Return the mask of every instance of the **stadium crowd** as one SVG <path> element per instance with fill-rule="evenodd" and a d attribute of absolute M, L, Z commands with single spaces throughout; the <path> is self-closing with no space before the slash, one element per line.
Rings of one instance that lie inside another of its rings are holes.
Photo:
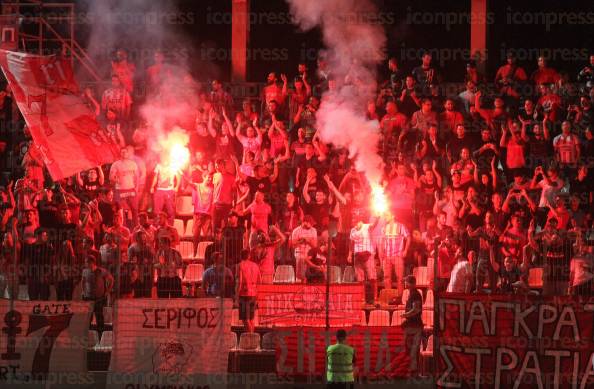
<path fill-rule="evenodd" d="M 463 293 L 531 293 L 531 275 L 539 274 L 542 295 L 592 295 L 593 155 L 594 54 L 576 76 L 549 67 L 541 57 L 531 75 L 510 54 L 491 82 L 468 62 L 463 83 L 445 83 L 428 53 L 410 73 L 400 69 L 396 58 L 390 58 L 376 85 L 377 96 L 360 109 L 371 120 L 377 120 L 382 135 L 378 150 L 386 163 L 383 183 L 391 212 L 373 215 L 365 172 L 357 171 L 347 151 L 322 142 L 315 123 L 323 93 L 331 93 L 348 80 L 334 79 L 328 58 L 320 57 L 315 72 L 300 62 L 293 78 L 270 72 L 259 98 L 247 99 L 231 95 L 217 79 L 207 86 L 175 72 L 160 51 L 155 53 L 153 65 L 141 72 L 127 59 L 126 50 L 119 50 L 112 64 L 111 85 L 101 92 L 86 87 L 82 96 L 121 151 L 120 159 L 57 182 L 51 181 L 25 127 L 20 142 L 6 144 L 2 159 L 16 163 L 0 192 L 2 255 L 0 259 L 0 294 L 17 298 L 20 285 L 26 285 L 29 299 L 49 299 L 52 284 L 58 300 L 70 300 L 82 280 L 82 297 L 105 305 L 110 295 L 120 298 L 196 296 L 200 295 L 254 297 L 257 283 L 272 283 L 280 265 L 293 265 L 295 282 L 324 283 L 328 265 L 354 268 L 356 281 L 365 281 L 370 289 L 369 303 L 376 303 L 380 288 L 396 288 L 401 296 L 405 279 L 417 267 L 426 267 L 428 285 L 432 290 Z M 152 121 L 139 119 L 142 99 L 135 100 L 139 82 L 158 94 L 154 97 L 165 108 L 183 104 L 190 108 L 164 125 L 182 127 L 189 137 L 190 163 L 179 171 L 149 152 Z M 185 288 L 186 283 L 198 262 L 206 268 L 199 288 Z M 7 88 L 1 120 L 10 120 L 5 110 L 12 102 Z"/>

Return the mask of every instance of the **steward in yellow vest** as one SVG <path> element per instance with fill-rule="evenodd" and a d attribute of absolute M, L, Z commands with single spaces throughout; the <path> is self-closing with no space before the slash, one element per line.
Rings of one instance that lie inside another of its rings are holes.
<path fill-rule="evenodd" d="M 354 377 L 355 349 L 346 344 L 346 339 L 347 335 L 345 329 L 341 329 L 336 332 L 337 343 L 328 347 L 327 350 L 327 378 L 328 388 L 354 388 Z"/>

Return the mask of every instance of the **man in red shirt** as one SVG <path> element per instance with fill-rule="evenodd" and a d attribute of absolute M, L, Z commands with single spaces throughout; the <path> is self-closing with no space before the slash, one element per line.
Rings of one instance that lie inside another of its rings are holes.
<path fill-rule="evenodd" d="M 386 192 L 389 193 L 391 202 L 391 210 L 395 218 L 401 222 L 411 231 L 413 226 L 413 208 L 416 185 L 413 179 L 407 175 L 407 167 L 402 163 L 398 163 L 396 169 L 396 175 L 389 181 Z"/>
<path fill-rule="evenodd" d="M 136 66 L 132 63 L 128 61 L 128 53 L 123 49 L 121 48 L 116 51 L 116 59 L 111 63 L 112 67 L 112 74 L 118 76 L 121 82 L 124 87 L 128 92 L 132 92 L 133 86 L 134 74 L 136 70 Z"/>
<path fill-rule="evenodd" d="M 254 332 L 254 319 L 256 306 L 257 292 L 257 288 L 261 281 L 261 277 L 258 265 L 253 261 L 249 251 L 247 250 L 242 250 L 241 256 L 241 260 L 239 264 L 239 280 L 237 288 L 237 299 L 239 303 L 239 317 L 243 322 L 245 327 L 248 332 Z"/>
<path fill-rule="evenodd" d="M 380 125 L 383 133 L 386 138 L 391 136 L 398 137 L 403 129 L 407 126 L 408 119 L 405 115 L 399 112 L 396 103 L 393 101 L 389 101 L 386 105 L 386 113 L 381 120 Z"/>
<path fill-rule="evenodd" d="M 537 61 L 538 67 L 531 75 L 531 79 L 537 86 L 545 84 L 554 84 L 559 81 L 560 77 L 556 70 L 547 66 L 546 61 L 544 57 L 540 56 Z"/>
<path fill-rule="evenodd" d="M 109 109 L 113 111 L 121 118 L 126 120 L 129 116 L 132 103 L 132 99 L 129 92 L 127 90 L 123 85 L 123 83 L 118 75 L 114 74 L 111 79 L 111 87 L 105 90 L 102 96 L 101 107 L 102 111 L 106 114 Z"/>
<path fill-rule="evenodd" d="M 548 113 L 548 118 L 551 122 L 555 122 L 558 117 L 558 112 L 560 108 L 562 102 L 560 97 L 553 90 L 553 86 L 549 84 L 541 84 L 539 87 L 539 92 L 541 96 L 538 101 L 538 106 L 540 106 L 545 113 Z"/>
<path fill-rule="evenodd" d="M 511 52 L 507 54 L 507 63 L 499 68 L 496 74 L 495 82 L 500 88 L 500 93 L 510 97 L 517 98 L 520 96 L 518 90 L 519 84 L 527 80 L 527 75 L 523 68 L 519 67 L 516 63 L 515 56 Z"/>
<path fill-rule="evenodd" d="M 154 54 L 154 64 L 150 66 L 146 69 L 146 74 L 148 83 L 151 87 L 158 88 L 167 77 L 171 76 L 172 70 L 169 66 L 165 64 L 164 60 L 165 58 L 163 52 L 158 49 Z"/>
<path fill-rule="evenodd" d="M 283 83 L 282 88 L 278 83 L 276 73 L 272 72 L 267 75 L 267 85 L 263 88 L 262 93 L 262 97 L 267 107 L 270 102 L 274 100 L 280 105 L 282 105 L 284 101 L 287 94 L 287 78 L 283 73 L 281 76 Z"/>
<path fill-rule="evenodd" d="M 448 235 L 441 243 L 438 249 L 437 266 L 434 263 L 434 256 L 433 252 L 429 255 L 427 263 L 428 271 L 428 278 L 430 283 L 435 291 L 446 291 L 450 278 L 452 269 L 457 262 L 457 258 L 461 253 L 459 242 L 450 235 Z M 437 282 L 434 286 L 433 284 L 435 277 Z M 434 275 L 435 271 L 437 272 L 436 278 Z"/>
<path fill-rule="evenodd" d="M 461 113 L 455 110 L 454 101 L 452 98 L 448 98 L 444 104 L 445 112 L 440 113 L 438 118 L 440 125 L 440 134 L 447 134 L 448 137 L 454 135 L 457 124 L 464 124 L 464 119 Z"/>

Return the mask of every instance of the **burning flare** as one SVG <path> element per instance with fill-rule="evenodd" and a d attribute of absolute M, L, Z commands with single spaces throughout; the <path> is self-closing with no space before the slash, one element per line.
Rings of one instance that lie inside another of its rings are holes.
<path fill-rule="evenodd" d="M 381 185 L 374 184 L 372 187 L 371 208 L 374 214 L 378 216 L 385 214 L 389 210 L 389 206 L 387 198 L 385 194 L 384 189 Z"/>
<path fill-rule="evenodd" d="M 187 147 L 189 140 L 188 136 L 182 129 L 175 129 L 161 139 L 159 143 L 161 149 L 160 158 L 163 164 L 168 166 L 173 174 L 178 174 L 188 165 L 190 158 L 190 153 Z"/>
<path fill-rule="evenodd" d="M 185 168 L 189 161 L 190 154 L 188 148 L 184 145 L 180 143 L 173 143 L 169 151 L 169 164 L 170 168 L 173 172 L 178 173 Z"/>

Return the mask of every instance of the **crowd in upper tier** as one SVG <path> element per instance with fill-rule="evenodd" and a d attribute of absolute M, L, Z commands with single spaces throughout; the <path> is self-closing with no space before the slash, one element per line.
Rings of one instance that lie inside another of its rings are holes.
<path fill-rule="evenodd" d="M 4 141 L 3 162 L 13 161 L 0 192 L 0 230 L 3 236 L 0 263 L 0 292 L 16 297 L 19 284 L 26 285 L 30 299 L 50 299 L 50 285 L 55 286 L 58 299 L 69 300 L 82 280 L 82 297 L 96 300 L 114 292 L 119 297 L 151 297 L 154 287 L 159 297 L 182 297 L 184 272 L 197 260 L 206 262 L 200 294 L 233 296 L 240 259 L 248 257 L 257 263 L 262 282 L 273 282 L 278 265 L 293 265 L 295 282 L 324 282 L 327 266 L 354 267 L 356 279 L 369 283 L 375 301 L 380 287 L 402 289 L 402 279 L 417 267 L 426 267 L 429 287 L 452 292 L 528 292 L 530 271 L 541 268 L 543 295 L 592 294 L 593 136 L 594 54 L 577 75 L 549 67 L 544 57 L 536 63 L 518 64 L 512 52 L 493 77 L 485 77 L 471 61 L 457 84 L 445 84 L 429 53 L 411 72 L 400 69 L 397 58 L 390 58 L 377 81 L 376 95 L 359 110 L 380 125 L 381 140 L 376 149 L 386 163 L 383 181 L 391 212 L 374 216 L 369 200 L 370 187 L 363 171 L 357 171 L 347 151 L 321 141 L 315 117 L 324 93 L 331 93 L 349 80 L 335 78 L 328 58 L 320 57 L 314 70 L 299 62 L 294 75 L 270 73 L 257 98 L 232 96 L 218 79 L 206 85 L 176 71 L 161 52 L 155 52 L 153 65 L 144 70 L 137 69 L 121 48 L 112 64 L 110 85 L 102 91 L 85 88 L 82 98 L 95 113 L 110 138 L 120 147 L 121 159 L 53 183 L 25 127 L 19 142 Z M 182 107 L 181 114 L 158 119 L 160 128 L 180 127 L 189 137 L 190 162 L 180 171 L 149 151 L 156 117 L 139 108 L 150 98 L 151 104 L 165 110 Z M 10 121 L 11 91 L 0 94 L 3 106 L 0 121 Z M 153 95 L 138 98 L 139 84 Z M 202 253 L 203 242 L 214 242 Z"/>

